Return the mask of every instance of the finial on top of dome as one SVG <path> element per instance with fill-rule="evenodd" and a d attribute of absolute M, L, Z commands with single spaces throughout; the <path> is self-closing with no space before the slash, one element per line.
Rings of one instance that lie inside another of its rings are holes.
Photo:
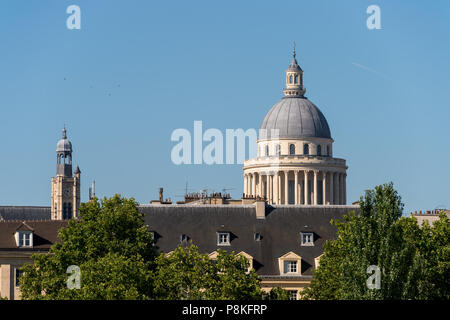
<path fill-rule="evenodd" d="M 296 45 L 294 40 L 293 45 L 293 58 L 295 59 L 296 58 L 296 54 L 295 47 Z"/>
<path fill-rule="evenodd" d="M 62 132 L 62 139 L 67 139 L 66 131 L 65 124 L 64 125 Z"/>

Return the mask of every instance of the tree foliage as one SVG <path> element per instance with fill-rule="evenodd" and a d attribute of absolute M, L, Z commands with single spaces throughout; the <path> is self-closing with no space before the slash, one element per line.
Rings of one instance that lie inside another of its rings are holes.
<path fill-rule="evenodd" d="M 264 299 L 267 300 L 290 300 L 290 295 L 288 291 L 280 287 L 273 287 L 268 293 L 263 295 Z"/>
<path fill-rule="evenodd" d="M 403 204 L 399 195 L 391 183 L 380 186 L 366 192 L 365 196 L 360 198 L 360 214 L 351 213 L 345 216 L 342 221 L 331 221 L 337 228 L 337 239 L 327 241 L 324 247 L 324 252 L 310 286 L 303 293 L 304 299 L 424 299 L 449 298 L 449 271 L 450 229 L 447 217 L 443 214 L 433 226 L 425 225 L 420 227 L 415 218 L 402 217 Z M 381 289 L 369 289 L 367 282 L 368 277 L 367 268 L 372 265 L 378 266 L 381 271 Z"/>
<path fill-rule="evenodd" d="M 24 273 L 19 280 L 23 299 L 234 299 L 261 299 L 260 281 L 254 270 L 248 271 L 248 262 L 244 257 L 220 250 L 216 260 L 210 260 L 206 254 L 199 254 L 197 246 L 178 247 L 169 255 L 162 254 L 158 255 L 156 246 L 134 199 L 126 199 L 117 195 L 109 199 L 105 198 L 101 201 L 96 200 L 80 205 L 80 219 L 69 221 L 68 225 L 60 230 L 58 234 L 61 241 L 53 245 L 48 254 L 33 254 L 33 264 L 26 264 L 22 269 Z M 70 265 L 77 265 L 80 270 L 80 289 L 70 289 L 67 284 L 72 275 L 65 272 Z"/>
<path fill-rule="evenodd" d="M 80 220 L 70 220 L 68 226 L 59 230 L 58 235 L 61 241 L 51 247 L 49 254 L 33 254 L 33 264 L 28 264 L 23 267 L 24 274 L 20 279 L 21 290 L 23 299 L 145 299 L 151 297 L 153 290 L 151 278 L 156 250 L 151 234 L 145 225 L 143 217 L 137 208 L 137 204 L 133 198 L 127 200 L 117 195 L 109 199 L 97 200 L 82 204 L 80 208 Z M 67 281 L 70 275 L 65 272 L 70 265 L 77 265 L 81 270 L 81 289 L 71 289 L 67 288 Z"/>
<path fill-rule="evenodd" d="M 201 254 L 196 246 L 191 243 L 189 246 L 179 246 L 168 255 L 161 254 L 157 259 L 155 273 L 155 292 L 156 298 L 165 299 L 174 299 L 243 300 L 248 300 L 261 299 L 262 295 L 259 278 L 253 269 L 248 271 L 249 263 L 245 257 L 233 253 L 228 253 L 219 249 L 217 257 L 213 260 L 209 258 L 207 254 Z"/>

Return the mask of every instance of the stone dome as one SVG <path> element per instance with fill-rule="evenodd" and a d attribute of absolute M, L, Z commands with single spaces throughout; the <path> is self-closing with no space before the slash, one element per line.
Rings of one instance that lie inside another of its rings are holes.
<path fill-rule="evenodd" d="M 64 128 L 63 130 L 62 139 L 58 141 L 56 151 L 59 152 L 72 152 L 72 146 L 71 142 L 67 139 L 66 133 L 66 129 Z"/>
<path fill-rule="evenodd" d="M 321 138 L 332 139 L 329 127 L 326 119 L 320 110 L 311 102 L 307 98 L 303 97 L 285 97 L 280 101 L 274 105 L 266 115 L 261 125 L 260 129 L 266 129 L 268 139 L 271 139 L 271 129 L 279 129 L 279 138 L 297 139 L 308 138 Z M 265 138 L 260 135 L 260 139 Z"/>

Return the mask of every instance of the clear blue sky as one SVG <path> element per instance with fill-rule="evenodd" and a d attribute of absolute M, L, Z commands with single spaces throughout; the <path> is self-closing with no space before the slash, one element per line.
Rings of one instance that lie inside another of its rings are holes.
<path fill-rule="evenodd" d="M 328 120 L 334 140 L 334 155 L 346 159 L 349 167 L 347 185 L 348 202 L 357 201 L 364 190 L 392 180 L 406 204 L 405 211 L 431 209 L 442 204 L 450 208 L 449 131 L 450 105 L 450 1 L 299 1 L 172 1 L 2 0 L 0 7 L 0 205 L 50 205 L 50 178 L 55 175 L 55 147 L 65 123 L 74 148 L 74 163 L 80 166 L 82 173 L 82 200 L 87 201 L 89 183 L 95 178 L 98 196 L 111 196 L 116 192 L 144 203 L 157 198 L 157 187 L 163 186 L 167 197 L 180 200 L 187 180 L 191 190 L 233 188 L 232 195 L 239 198 L 243 189 L 241 165 L 175 165 L 170 162 L 171 134 L 176 127 L 192 130 L 193 120 L 202 120 L 204 128 L 258 128 L 266 113 L 282 96 L 285 70 L 290 62 L 292 42 L 296 41 L 298 60 L 303 69 L 307 95 L 321 110 Z M 66 8 L 72 4 L 80 5 L 82 13 L 81 30 L 68 30 Z M 381 30 L 368 30 L 366 8 L 373 3 L 381 7 Z"/>

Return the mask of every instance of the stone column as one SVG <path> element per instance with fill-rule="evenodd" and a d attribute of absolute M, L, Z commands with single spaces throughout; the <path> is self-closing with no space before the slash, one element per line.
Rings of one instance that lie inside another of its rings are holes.
<path fill-rule="evenodd" d="M 334 172 L 330 172 L 330 204 L 335 204 L 334 201 Z"/>
<path fill-rule="evenodd" d="M 278 200 L 279 196 L 278 197 L 279 189 L 279 175 L 278 171 L 276 172 L 275 172 L 274 176 L 273 180 L 274 179 L 273 183 L 274 187 L 274 203 L 277 204 L 278 204 Z"/>
<path fill-rule="evenodd" d="M 244 174 L 244 184 L 243 193 L 246 194 L 247 194 L 247 176 L 248 175 Z"/>
<path fill-rule="evenodd" d="M 340 174 L 338 171 L 336 174 L 336 204 L 341 204 L 341 190 L 340 192 L 341 187 Z"/>
<path fill-rule="evenodd" d="M 289 188 L 288 181 L 289 171 L 284 171 L 285 183 L 284 191 L 285 193 L 285 203 L 286 205 L 289 204 Z"/>
<path fill-rule="evenodd" d="M 269 172 L 267 176 L 267 183 L 268 195 L 267 193 L 268 203 L 271 204 L 272 204 L 272 176 L 270 172 Z"/>
<path fill-rule="evenodd" d="M 282 174 L 281 176 L 281 171 L 279 171 L 278 174 L 278 201 L 277 199 L 278 203 L 278 204 L 282 204 L 282 187 L 281 180 L 282 178 L 281 179 Z"/>
<path fill-rule="evenodd" d="M 294 202 L 296 205 L 300 203 L 298 188 L 298 177 L 299 171 L 297 170 L 294 172 L 295 176 L 295 188 L 294 186 L 295 192 L 294 190 L 295 194 L 295 197 Z"/>
<path fill-rule="evenodd" d="M 322 181 L 323 196 L 323 200 L 322 200 L 324 205 L 328 204 L 327 203 L 327 194 L 326 190 L 327 184 L 327 180 L 326 176 L 327 174 L 324 170 L 322 173 L 323 178 Z"/>
<path fill-rule="evenodd" d="M 342 173 L 340 173 L 340 203 L 342 206 L 344 203 L 344 174 Z"/>
<path fill-rule="evenodd" d="M 343 179 L 343 188 L 344 200 L 343 204 L 346 205 L 347 198 L 346 197 L 346 178 L 347 174 L 345 173 L 344 172 Z"/>
<path fill-rule="evenodd" d="M 308 172 L 306 169 L 304 172 L 304 203 L 305 205 L 309 204 L 308 197 L 309 190 L 308 181 Z"/>
<path fill-rule="evenodd" d="M 259 178 L 258 191 L 258 195 L 261 197 L 263 197 L 263 174 L 261 172 L 258 174 Z"/>
<path fill-rule="evenodd" d="M 318 188 L 317 184 L 318 184 L 317 180 L 318 172 L 317 170 L 314 170 L 314 201 L 314 205 L 317 205 L 318 203 Z"/>

